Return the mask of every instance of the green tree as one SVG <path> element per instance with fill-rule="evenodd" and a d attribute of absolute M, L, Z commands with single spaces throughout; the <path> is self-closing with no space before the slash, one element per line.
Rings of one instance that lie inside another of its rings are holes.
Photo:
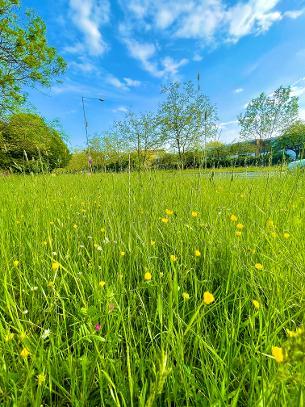
<path fill-rule="evenodd" d="M 63 59 L 57 54 L 56 50 L 48 45 L 46 38 L 46 26 L 42 20 L 31 12 L 27 11 L 21 23 L 17 14 L 20 14 L 20 4 L 19 0 L 0 0 L 0 117 L 4 117 L 5 114 L 12 111 L 26 99 L 26 94 L 22 91 L 25 86 L 30 87 L 39 84 L 45 86 L 49 86 L 53 78 L 62 74 L 65 70 L 66 65 Z"/>
<path fill-rule="evenodd" d="M 25 113 L 18 113 L 10 116 L 6 122 L 1 122 L 0 137 L 0 167 L 2 168 L 23 171 L 33 171 L 38 172 L 44 170 L 51 170 L 55 168 L 65 166 L 69 160 L 70 156 L 69 151 L 58 130 L 52 127 L 41 117 L 35 114 Z"/>
<path fill-rule="evenodd" d="M 305 147 L 305 123 L 301 121 L 297 121 L 286 130 L 285 133 L 276 140 L 276 147 L 282 149 L 286 149 L 286 148 L 294 150 L 298 155 L 302 155 Z"/>
<path fill-rule="evenodd" d="M 193 83 L 190 81 L 184 83 L 174 82 L 170 83 L 162 88 L 161 93 L 165 95 L 165 101 L 161 104 L 159 112 L 159 119 L 162 126 L 162 132 L 165 136 L 167 144 L 172 148 L 177 149 L 181 165 L 183 168 L 186 151 L 193 148 L 198 148 L 206 150 L 207 139 L 215 136 L 217 129 L 216 125 L 217 117 L 216 107 L 211 104 L 207 96 L 196 90 Z"/>
<path fill-rule="evenodd" d="M 279 136 L 297 120 L 298 114 L 298 98 L 294 96 L 291 96 L 291 88 L 281 86 L 270 95 L 269 96 L 262 92 L 257 98 L 252 99 L 246 108 L 246 111 L 238 116 L 238 120 L 241 128 L 240 133 L 242 139 L 247 140 L 256 140 L 257 150 L 257 156 L 261 153 L 262 141 L 270 138 Z"/>
<path fill-rule="evenodd" d="M 114 126 L 115 130 L 115 134 L 117 134 L 118 138 L 125 147 L 124 149 L 130 152 L 136 152 L 137 156 L 137 165 L 140 170 L 146 163 L 152 151 L 159 148 L 162 144 L 162 140 L 158 118 L 152 112 L 141 113 L 137 115 L 132 112 L 128 112 L 125 116 L 124 120 L 116 122 Z"/>

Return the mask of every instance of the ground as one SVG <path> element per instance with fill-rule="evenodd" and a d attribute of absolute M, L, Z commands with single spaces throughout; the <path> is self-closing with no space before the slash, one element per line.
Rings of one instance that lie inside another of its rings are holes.
<path fill-rule="evenodd" d="M 299 406 L 304 404 L 305 355 L 303 326 L 305 317 L 305 242 L 304 238 L 305 206 L 305 179 L 303 173 L 285 173 L 278 171 L 253 177 L 216 175 L 212 177 L 193 172 L 154 172 L 142 174 L 53 175 L 0 177 L 0 269 L 2 276 L 0 287 L 0 405 L 97 406 L 276 406 L 280 405 Z"/>

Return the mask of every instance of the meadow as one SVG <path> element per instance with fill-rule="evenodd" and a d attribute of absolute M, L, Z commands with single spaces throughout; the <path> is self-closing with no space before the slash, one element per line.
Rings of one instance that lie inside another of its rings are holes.
<path fill-rule="evenodd" d="M 213 176 L 177 171 L 122 174 L 14 176 L 0 178 L 0 406 L 7 406 L 246 406 L 303 406 L 305 381 L 305 335 L 303 330 L 305 314 L 305 178 L 303 173 L 276 173 L 250 178 Z"/>

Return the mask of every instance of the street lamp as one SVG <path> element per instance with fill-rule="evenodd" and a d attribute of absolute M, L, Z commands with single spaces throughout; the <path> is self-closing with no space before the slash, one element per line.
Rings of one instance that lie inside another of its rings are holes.
<path fill-rule="evenodd" d="M 86 139 L 88 155 L 88 166 L 91 173 L 92 171 L 92 158 L 90 155 L 89 147 L 88 128 L 88 123 L 86 113 L 84 100 L 97 100 L 101 102 L 104 102 L 104 99 L 100 98 L 86 97 L 82 96 L 82 103 L 84 119 L 84 123 Z"/>

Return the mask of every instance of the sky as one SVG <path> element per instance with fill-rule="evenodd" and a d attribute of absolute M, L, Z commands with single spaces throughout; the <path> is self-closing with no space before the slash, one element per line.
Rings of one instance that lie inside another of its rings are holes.
<path fill-rule="evenodd" d="M 69 139 L 72 148 L 84 147 L 86 142 L 83 119 L 81 97 L 103 98 L 104 102 L 89 98 L 85 103 L 90 138 L 111 129 L 113 121 L 122 119 L 126 111 L 144 112 L 150 110 L 155 111 L 162 100 L 161 86 L 169 81 L 195 81 L 199 72 L 201 89 L 218 108 L 220 132 L 219 141 L 228 142 L 236 141 L 240 135 L 236 116 L 243 111 L 247 103 L 262 92 L 269 94 L 281 85 L 292 86 L 292 93 L 300 97 L 300 117 L 305 120 L 305 0 L 92 0 L 22 0 L 22 8 L 32 8 L 46 23 L 48 40 L 66 60 L 68 68 L 60 83 L 54 83 L 50 89 L 38 88 L 28 90 L 30 102 L 37 112 L 50 120 L 59 119 Z"/>

